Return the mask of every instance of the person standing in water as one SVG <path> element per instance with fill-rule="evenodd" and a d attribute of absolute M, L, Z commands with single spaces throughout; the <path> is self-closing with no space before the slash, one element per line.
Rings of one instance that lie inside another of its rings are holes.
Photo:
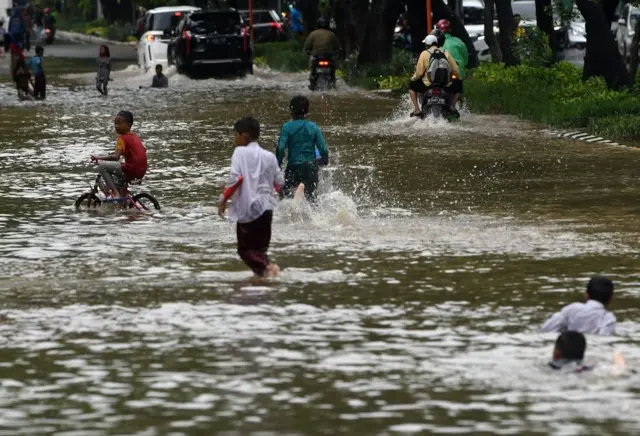
<path fill-rule="evenodd" d="M 30 58 L 27 65 L 33 73 L 34 80 L 33 89 L 35 98 L 39 100 L 44 100 L 46 97 L 46 79 L 45 74 L 43 68 L 43 64 L 42 59 L 44 52 L 43 46 L 38 45 L 35 50 L 36 55 Z"/>
<path fill-rule="evenodd" d="M 111 69 L 111 61 L 110 52 L 109 48 L 105 45 L 101 45 L 100 48 L 99 56 L 97 59 L 97 65 L 98 69 L 96 79 L 96 88 L 101 94 L 106 96 L 108 93 L 107 88 L 110 77 Z"/>
<path fill-rule="evenodd" d="M 305 197 L 312 202 L 316 197 L 315 192 L 319 179 L 319 160 L 326 165 L 328 164 L 329 154 L 325 139 L 319 127 L 314 123 L 305 119 L 309 111 L 309 100 L 303 96 L 295 96 L 290 103 L 290 108 L 292 120 L 282 126 L 278 147 L 276 153 L 278 164 L 281 165 L 288 150 L 287 165 L 285 172 L 285 183 L 282 195 L 286 197 L 291 197 L 300 183 L 304 184 Z M 316 156 L 318 151 L 320 160 Z"/>
<path fill-rule="evenodd" d="M 153 76 L 151 88 L 167 88 L 168 86 L 168 78 L 167 76 L 163 74 L 163 68 L 161 64 L 157 64 L 159 65 L 156 65 L 156 75 Z"/>
<path fill-rule="evenodd" d="M 237 223 L 237 249 L 239 255 L 258 277 L 273 277 L 279 273 L 279 266 L 270 262 L 267 253 L 271 241 L 273 210 L 278 202 L 272 195 L 274 187 L 278 188 L 284 184 L 284 178 L 273 153 L 263 149 L 257 142 L 260 135 L 260 124 L 253 117 L 243 117 L 234 124 L 235 149 L 232 156 L 230 179 L 220 199 L 218 214 L 224 218 L 227 202 L 236 192 L 230 214 L 229 220 Z"/>

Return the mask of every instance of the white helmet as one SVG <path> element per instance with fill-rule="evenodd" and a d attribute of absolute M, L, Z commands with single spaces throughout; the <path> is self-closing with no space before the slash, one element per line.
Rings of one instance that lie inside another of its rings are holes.
<path fill-rule="evenodd" d="M 426 45 L 433 45 L 437 44 L 437 37 L 434 35 L 428 35 L 422 42 Z"/>

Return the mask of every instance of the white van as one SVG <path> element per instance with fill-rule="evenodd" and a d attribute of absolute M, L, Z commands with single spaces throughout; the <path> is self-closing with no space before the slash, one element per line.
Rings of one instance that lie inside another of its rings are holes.
<path fill-rule="evenodd" d="M 168 46 L 171 30 L 175 29 L 186 13 L 189 14 L 200 10 L 200 8 L 189 6 L 177 6 L 173 7 L 163 7 L 157 8 L 147 11 L 144 17 L 144 25 L 138 46 L 138 65 L 146 71 L 153 68 L 158 64 L 167 64 L 167 58 Z"/>

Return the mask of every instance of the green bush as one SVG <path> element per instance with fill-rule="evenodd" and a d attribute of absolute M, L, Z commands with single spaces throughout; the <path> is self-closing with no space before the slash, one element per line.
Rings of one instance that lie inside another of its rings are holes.
<path fill-rule="evenodd" d="M 303 52 L 304 41 L 300 39 L 293 39 L 286 42 L 262 43 L 254 45 L 254 58 L 262 58 L 266 65 L 275 70 L 287 72 L 296 72 L 308 69 L 308 56 Z"/>
<path fill-rule="evenodd" d="M 640 129 L 635 123 L 640 119 L 640 99 L 631 91 L 609 91 L 603 79 L 595 78 L 582 82 L 582 70 L 568 63 L 562 62 L 548 68 L 542 68 L 525 65 L 507 68 L 502 64 L 485 64 L 474 70 L 472 78 L 465 83 L 465 96 L 471 111 L 513 114 L 525 119 L 564 128 L 577 128 L 586 129 L 593 133 L 620 139 L 633 139 L 639 137 Z"/>

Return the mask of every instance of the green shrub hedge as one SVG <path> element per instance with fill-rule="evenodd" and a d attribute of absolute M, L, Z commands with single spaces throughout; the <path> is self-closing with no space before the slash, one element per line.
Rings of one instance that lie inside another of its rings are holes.
<path fill-rule="evenodd" d="M 542 68 L 523 65 L 507 68 L 502 64 L 484 64 L 473 71 L 473 77 L 465 82 L 465 98 L 471 111 L 510 114 L 532 121 L 564 128 L 576 128 L 585 129 L 594 134 L 619 139 L 640 140 L 640 99 L 635 90 L 625 91 L 609 91 L 603 79 L 594 78 L 582 82 L 582 70 L 564 61 L 548 68 Z"/>

